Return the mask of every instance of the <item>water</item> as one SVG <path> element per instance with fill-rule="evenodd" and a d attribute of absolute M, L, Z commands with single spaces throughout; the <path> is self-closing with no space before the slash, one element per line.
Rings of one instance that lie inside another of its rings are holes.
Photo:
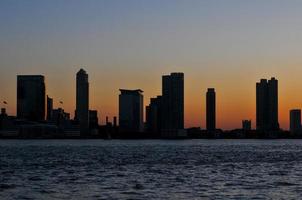
<path fill-rule="evenodd" d="M 177 141 L 169 140 L 131 140 L 127 141 L 115 140 L 108 141 L 100 140 L 0 140 L 0 199 L 241 199 L 299 199 L 302 192 L 302 140 L 181 140 Z"/>

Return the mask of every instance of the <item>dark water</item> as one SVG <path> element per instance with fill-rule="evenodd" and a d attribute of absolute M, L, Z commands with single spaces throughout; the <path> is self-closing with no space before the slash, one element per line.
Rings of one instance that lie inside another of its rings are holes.
<path fill-rule="evenodd" d="M 1 140 L 0 145 L 0 199 L 298 199 L 302 198 L 302 140 L 193 140 L 175 141 L 153 140 L 124 141 L 114 140 L 110 141 L 96 140 Z"/>

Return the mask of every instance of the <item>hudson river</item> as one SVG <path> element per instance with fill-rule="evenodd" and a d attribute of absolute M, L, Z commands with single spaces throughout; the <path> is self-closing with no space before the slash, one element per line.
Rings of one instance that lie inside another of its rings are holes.
<path fill-rule="evenodd" d="M 302 192 L 302 140 L 122 140 L 8 140 L 0 140 L 0 199 L 136 199 L 250 199 L 300 199 Z"/>

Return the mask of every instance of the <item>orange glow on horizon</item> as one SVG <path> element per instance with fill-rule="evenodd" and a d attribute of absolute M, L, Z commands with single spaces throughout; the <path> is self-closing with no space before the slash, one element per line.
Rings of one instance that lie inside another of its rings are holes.
<path fill-rule="evenodd" d="M 255 103 L 255 84 L 262 76 L 252 82 L 246 82 L 240 86 L 236 81 L 221 82 L 214 85 L 216 90 L 217 112 L 217 128 L 221 128 L 226 130 L 240 128 L 242 119 L 251 119 L 253 128 L 255 128 L 255 112 L 256 108 Z M 109 87 L 104 84 L 97 84 L 107 80 L 101 81 L 101 78 L 89 71 L 88 70 L 90 86 L 90 109 L 94 109 L 98 110 L 100 123 L 104 124 L 107 115 L 112 122 L 113 116 L 118 116 L 118 99 L 119 89 L 124 85 L 126 86 L 122 88 L 141 88 L 144 90 L 144 106 L 148 105 L 150 98 L 161 94 L 161 73 L 156 74 L 156 80 L 149 77 L 139 77 L 140 84 L 137 84 L 138 81 L 130 78 L 131 81 L 125 84 L 123 79 L 117 81 Z M 195 84 L 196 80 L 185 73 L 185 127 L 198 127 L 205 128 L 205 104 L 206 84 L 202 84 L 202 88 Z M 301 104 L 302 94 L 297 93 L 299 88 L 295 80 L 285 80 L 276 76 L 279 81 L 279 119 L 280 127 L 287 130 L 289 126 L 289 109 L 300 108 Z M 54 108 L 63 107 L 73 118 L 75 106 L 75 73 L 66 80 L 67 84 L 61 87 L 56 81 L 57 78 L 46 79 L 47 93 L 50 97 L 54 98 Z M 6 99 L 9 103 L 6 105 L 9 115 L 16 115 L 16 104 L 15 95 L 12 95 L 10 99 Z M 65 103 L 62 105 L 58 104 L 61 99 Z M 270 78 L 270 76 L 266 76 L 263 78 Z M 152 80 L 155 84 L 150 84 Z M 143 81 L 144 78 L 149 81 Z M 142 87 L 137 86 L 142 84 Z M 14 94 L 17 92 L 13 91 Z"/>

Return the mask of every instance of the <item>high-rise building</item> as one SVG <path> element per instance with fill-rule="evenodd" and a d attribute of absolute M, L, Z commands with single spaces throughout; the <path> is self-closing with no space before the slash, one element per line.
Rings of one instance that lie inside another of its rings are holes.
<path fill-rule="evenodd" d="M 155 97 L 157 98 L 152 98 L 150 99 L 150 103 L 147 107 L 146 105 L 146 130 L 155 134 L 159 134 L 160 133 L 162 120 L 161 119 L 162 101 L 162 97 L 160 96 Z"/>
<path fill-rule="evenodd" d="M 18 75 L 17 78 L 17 117 L 21 119 L 25 119 L 34 121 L 38 121 L 45 120 L 45 87 L 44 76 L 40 75 Z"/>
<path fill-rule="evenodd" d="M 295 133 L 299 132 L 300 130 L 301 132 L 301 110 L 299 109 L 292 109 L 294 110 L 290 110 L 290 132 Z"/>
<path fill-rule="evenodd" d="M 213 88 L 208 88 L 206 95 L 206 127 L 208 131 L 212 131 L 216 130 L 216 98 L 215 89 Z"/>
<path fill-rule="evenodd" d="M 113 118 L 113 125 L 116 129 L 117 125 L 117 117 L 115 115 Z"/>
<path fill-rule="evenodd" d="M 144 128 L 143 121 L 143 91 L 139 89 L 135 90 L 130 90 L 120 89 L 119 102 L 119 126 L 121 131 L 124 132 L 139 132 L 143 131 L 143 126 Z"/>
<path fill-rule="evenodd" d="M 51 98 L 47 95 L 47 111 L 46 118 L 49 122 L 52 118 L 52 116 L 53 112 L 52 114 L 53 108 L 53 99 Z"/>
<path fill-rule="evenodd" d="M 162 132 L 172 132 L 184 129 L 184 74 L 182 73 L 172 73 L 169 75 L 164 75 L 162 78 L 162 119 L 161 126 Z"/>
<path fill-rule="evenodd" d="M 85 70 L 81 69 L 77 72 L 76 77 L 76 106 L 75 119 L 79 122 L 81 135 L 85 136 L 89 135 L 89 88 L 88 75 Z"/>
<path fill-rule="evenodd" d="M 98 128 L 98 114 L 97 110 L 89 110 L 89 127 L 92 128 Z"/>
<path fill-rule="evenodd" d="M 268 88 L 269 96 L 268 94 L 269 102 L 269 123 L 270 126 L 269 126 L 271 130 L 279 130 L 278 113 L 278 80 L 274 79 L 276 78 L 271 78 L 271 80 L 268 80 Z"/>
<path fill-rule="evenodd" d="M 278 115 L 278 82 L 275 78 L 271 78 L 271 80 L 261 79 L 260 82 L 256 83 L 256 126 L 257 130 L 268 130 L 270 131 L 275 130 L 279 130 Z"/>

